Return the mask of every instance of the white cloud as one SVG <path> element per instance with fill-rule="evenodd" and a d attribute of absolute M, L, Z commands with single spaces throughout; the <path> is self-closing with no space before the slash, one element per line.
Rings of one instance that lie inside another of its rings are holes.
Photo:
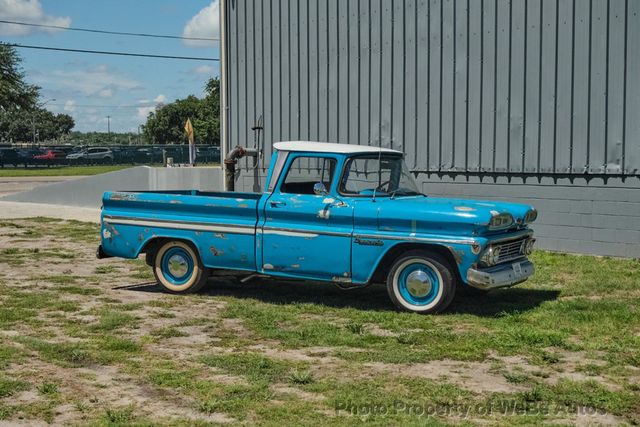
<path fill-rule="evenodd" d="M 200 74 L 209 75 L 213 74 L 214 70 L 215 69 L 211 66 L 207 65 L 202 65 L 192 69 L 192 72 L 196 74 Z"/>
<path fill-rule="evenodd" d="M 150 106 L 146 107 L 138 107 L 137 110 L 137 114 L 138 118 L 142 119 L 146 119 L 149 113 L 154 112 L 155 112 L 156 108 L 155 106 Z"/>
<path fill-rule="evenodd" d="M 32 75 L 34 82 L 43 87 L 55 87 L 59 89 L 73 92 L 77 94 L 92 96 L 108 97 L 112 96 L 114 92 L 119 90 L 126 91 L 137 89 L 141 87 L 140 83 L 113 70 L 104 65 L 100 65 L 96 67 L 85 69 L 57 70 L 53 70 L 47 73 Z"/>
<path fill-rule="evenodd" d="M 75 103 L 76 104 L 75 100 L 67 100 L 64 105 L 64 111 L 70 112 L 74 112 L 76 109 Z"/>
<path fill-rule="evenodd" d="M 183 37 L 198 38 L 219 38 L 219 4 L 217 0 L 213 0 L 210 4 L 201 10 L 187 22 L 183 30 Z M 195 47 L 210 47 L 219 42 L 206 40 L 184 40 L 184 45 Z"/>
<path fill-rule="evenodd" d="M 162 94 L 159 94 L 155 99 L 154 97 L 154 102 L 157 103 L 162 103 L 166 102 L 166 96 Z"/>
<path fill-rule="evenodd" d="M 0 15 L 5 20 L 31 23 L 45 25 L 49 25 L 67 27 L 71 25 L 71 17 L 60 17 L 48 15 L 44 13 L 40 0 L 0 0 Z M 23 36 L 38 31 L 53 33 L 52 32 L 61 31 L 57 29 L 42 28 L 9 24 L 0 24 L 0 35 L 17 36 Z"/>

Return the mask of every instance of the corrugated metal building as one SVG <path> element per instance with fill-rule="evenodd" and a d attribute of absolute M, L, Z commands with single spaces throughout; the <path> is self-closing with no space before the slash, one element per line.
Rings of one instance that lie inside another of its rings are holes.
<path fill-rule="evenodd" d="M 409 164 L 426 194 L 446 196 L 503 199 L 533 203 L 541 213 L 535 229 L 542 247 L 564 251 L 640 257 L 640 0 L 222 0 L 222 68 L 224 99 L 223 136 L 226 146 L 253 145 L 254 133 L 251 129 L 262 115 L 264 122 L 265 158 L 254 172 L 250 163 L 244 163 L 239 187 L 251 189 L 255 172 L 263 176 L 270 154 L 271 143 L 282 140 L 309 140 L 376 145 L 404 150 Z"/>

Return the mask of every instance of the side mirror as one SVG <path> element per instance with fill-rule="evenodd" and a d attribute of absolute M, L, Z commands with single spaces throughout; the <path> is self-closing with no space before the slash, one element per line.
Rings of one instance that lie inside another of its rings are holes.
<path fill-rule="evenodd" d="M 323 196 L 328 194 L 328 192 L 325 186 L 322 182 L 317 182 L 319 183 L 315 183 L 313 189 L 315 195 L 321 195 Z"/>

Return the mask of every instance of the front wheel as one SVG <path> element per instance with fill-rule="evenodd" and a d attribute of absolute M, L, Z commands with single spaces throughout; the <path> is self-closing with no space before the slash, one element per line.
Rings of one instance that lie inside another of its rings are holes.
<path fill-rule="evenodd" d="M 190 245 L 182 241 L 175 240 L 164 243 L 156 253 L 153 265 L 154 274 L 158 282 L 168 291 L 172 293 L 194 293 L 201 289 L 206 283 L 209 276 L 209 270 L 204 267 L 196 250 Z"/>
<path fill-rule="evenodd" d="M 427 251 L 413 250 L 398 258 L 394 263 L 388 275 L 387 282 L 387 288 L 390 298 L 397 308 L 404 311 L 426 314 L 437 313 L 446 309 L 454 298 L 456 286 L 456 279 L 448 260 L 439 254 Z"/>

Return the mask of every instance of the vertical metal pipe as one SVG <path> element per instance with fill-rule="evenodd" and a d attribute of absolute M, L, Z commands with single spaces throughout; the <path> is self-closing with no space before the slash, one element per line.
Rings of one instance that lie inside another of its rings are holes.
<path fill-rule="evenodd" d="M 227 65 L 226 58 L 227 54 L 226 35 L 226 6 L 227 0 L 220 0 L 220 6 L 219 10 L 220 14 L 220 73 L 220 100 L 221 128 L 220 151 L 220 156 L 221 160 L 225 159 L 229 143 L 227 139 L 228 135 L 227 85 L 226 69 Z M 222 187 L 223 191 L 227 191 L 227 180 L 225 171 L 222 181 Z M 233 184 L 233 177 L 231 181 Z"/>

